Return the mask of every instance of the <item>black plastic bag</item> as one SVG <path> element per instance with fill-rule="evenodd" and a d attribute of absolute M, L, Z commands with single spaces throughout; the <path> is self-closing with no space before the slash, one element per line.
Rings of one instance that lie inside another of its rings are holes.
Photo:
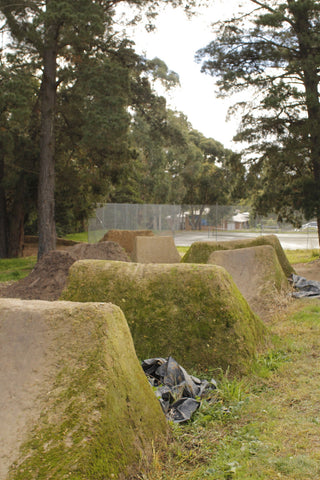
<path fill-rule="evenodd" d="M 194 412 L 199 408 L 201 399 L 209 392 L 216 388 L 216 384 L 214 380 L 210 382 L 204 381 L 188 374 L 185 369 L 178 364 L 173 357 L 170 356 L 166 359 L 161 357 L 148 359 L 142 362 L 142 367 L 150 383 L 154 388 L 163 410 L 168 419 L 176 423 L 180 423 L 189 420 Z"/>

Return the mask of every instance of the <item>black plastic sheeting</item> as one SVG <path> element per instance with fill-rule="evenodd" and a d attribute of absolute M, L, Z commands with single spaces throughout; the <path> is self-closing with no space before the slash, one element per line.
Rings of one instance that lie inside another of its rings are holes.
<path fill-rule="evenodd" d="M 301 276 L 295 275 L 297 274 L 292 274 L 291 278 L 293 286 L 296 290 L 291 295 L 296 298 L 313 297 L 320 297 L 320 282 L 312 280 L 308 280 Z"/>
<path fill-rule="evenodd" d="M 188 421 L 201 404 L 200 400 L 216 389 L 216 383 L 213 379 L 209 382 L 205 380 L 201 380 L 187 373 L 184 368 L 179 365 L 172 356 L 165 358 L 153 358 L 145 360 L 141 364 L 143 369 L 159 400 L 167 419 L 176 423 L 180 423 Z"/>

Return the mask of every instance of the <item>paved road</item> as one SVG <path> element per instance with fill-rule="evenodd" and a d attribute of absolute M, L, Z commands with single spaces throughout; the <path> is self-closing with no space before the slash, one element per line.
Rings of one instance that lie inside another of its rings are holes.
<path fill-rule="evenodd" d="M 175 234 L 174 238 L 176 246 L 190 246 L 193 242 L 200 241 L 229 241 L 239 239 L 245 239 L 254 238 L 262 234 L 261 233 L 228 231 L 215 233 L 211 232 L 179 232 Z M 310 249 L 319 248 L 317 232 L 302 232 L 275 233 L 284 249 Z M 269 233 L 265 233 L 265 235 L 270 235 L 270 231 Z"/>

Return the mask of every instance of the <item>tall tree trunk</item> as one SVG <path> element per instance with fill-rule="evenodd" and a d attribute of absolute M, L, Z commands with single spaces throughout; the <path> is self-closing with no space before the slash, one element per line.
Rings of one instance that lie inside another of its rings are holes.
<path fill-rule="evenodd" d="M 305 90 L 306 102 L 308 117 L 308 129 L 310 144 L 310 149 L 311 161 L 313 172 L 313 176 L 316 186 L 320 191 L 320 113 L 319 90 L 318 57 L 318 49 L 315 49 L 313 42 L 314 35 L 312 33 L 312 28 L 309 18 L 309 7 L 306 3 L 306 8 L 302 9 L 296 2 L 289 2 L 290 7 L 294 16 L 295 22 L 295 28 L 300 48 L 301 61 L 303 76 L 303 81 Z M 317 219 L 318 229 L 318 240 L 320 246 L 320 204 L 315 207 L 315 215 Z"/>
<path fill-rule="evenodd" d="M 43 65 L 44 65 L 41 89 L 41 121 L 40 154 L 40 165 L 38 191 L 38 218 L 39 240 L 38 259 L 50 251 L 55 249 L 56 245 L 55 210 L 55 202 L 54 198 L 55 188 L 55 131 L 54 127 L 55 121 L 56 95 L 56 68 L 58 33 L 59 29 L 57 25 L 49 24 L 46 28 L 46 39 L 44 48 Z M 47 11 L 50 5 L 50 0 L 47 0 Z"/>
<path fill-rule="evenodd" d="M 9 225 L 8 248 L 8 258 L 15 258 L 23 256 L 24 236 L 24 212 L 25 214 L 24 205 L 24 195 L 25 187 L 23 178 L 21 178 L 17 186 L 16 192 L 16 196 L 10 214 Z"/>
<path fill-rule="evenodd" d="M 3 186 L 4 172 L 4 159 L 0 154 L 0 258 L 6 258 L 8 254 L 8 232 L 7 215 L 6 204 L 5 191 Z"/>

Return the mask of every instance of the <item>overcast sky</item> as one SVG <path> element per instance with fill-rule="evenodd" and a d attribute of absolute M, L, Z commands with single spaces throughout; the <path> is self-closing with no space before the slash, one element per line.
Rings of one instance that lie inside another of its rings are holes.
<path fill-rule="evenodd" d="M 214 79 L 210 76 L 200 72 L 200 65 L 195 63 L 194 57 L 197 50 L 207 45 L 213 38 L 210 25 L 215 21 L 227 18 L 233 13 L 239 4 L 239 0 L 216 0 L 211 2 L 211 6 L 201 10 L 199 14 L 189 20 L 181 9 L 166 8 L 164 12 L 159 15 L 156 21 L 157 29 L 152 33 L 147 33 L 142 26 L 135 30 L 133 39 L 136 44 L 137 53 L 143 53 L 150 59 L 158 57 L 167 63 L 168 68 L 177 72 L 180 78 L 181 87 L 173 90 L 167 96 L 168 106 L 186 114 L 193 127 L 201 132 L 207 137 L 211 137 L 219 141 L 225 146 L 231 148 L 236 148 L 232 142 L 232 138 L 236 132 L 239 119 L 234 118 L 230 121 L 226 122 L 227 109 L 232 101 L 217 99 Z"/>

